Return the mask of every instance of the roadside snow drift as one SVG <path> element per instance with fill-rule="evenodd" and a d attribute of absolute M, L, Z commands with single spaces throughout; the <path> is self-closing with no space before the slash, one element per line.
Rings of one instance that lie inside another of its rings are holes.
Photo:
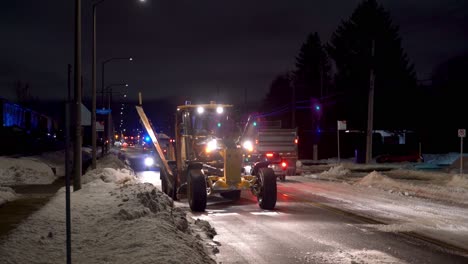
<path fill-rule="evenodd" d="M 51 167 L 44 163 L 39 161 L 33 160 L 26 158 L 12 158 L 0 157 L 0 184 L 5 185 L 13 185 L 36 184 L 50 184 L 56 180 L 56 177 L 52 171 Z"/>
<path fill-rule="evenodd" d="M 83 178 L 86 182 L 80 190 L 71 194 L 72 230 L 72 263 L 215 263 L 208 252 L 207 247 L 201 237 L 212 237 L 214 230 L 205 226 L 209 223 L 199 220 L 192 222 L 181 208 L 174 207 L 171 199 L 150 184 L 135 183 L 135 177 L 131 170 L 115 168 L 103 168 L 89 171 Z M 0 241 L 0 255 L 3 263 L 64 263 L 66 259 L 65 244 L 65 191 L 63 187 L 46 206 L 31 216 L 9 235 L 4 241 Z M 117 158 L 113 157 L 108 159 L 115 165 L 120 162 Z M 204 230 L 212 235 L 202 234 L 195 230 Z"/>
<path fill-rule="evenodd" d="M 16 194 L 13 189 L 12 189 L 8 187 L 4 187 L 0 186 L 0 205 L 1 205 L 9 201 L 16 199 Z"/>

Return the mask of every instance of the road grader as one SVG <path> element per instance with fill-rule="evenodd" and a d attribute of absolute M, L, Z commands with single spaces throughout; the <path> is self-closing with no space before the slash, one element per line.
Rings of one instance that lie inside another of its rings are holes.
<path fill-rule="evenodd" d="M 277 199 L 277 183 L 274 171 L 268 167 L 269 163 L 261 162 L 255 164 L 251 172 L 247 173 L 242 168 L 243 159 L 241 146 L 236 144 L 236 137 L 239 133 L 235 123 L 230 116 L 233 106 L 225 104 L 218 104 L 212 101 L 207 104 L 192 104 L 188 102 L 177 107 L 175 122 L 175 154 L 167 160 L 162 151 L 152 128 L 141 105 L 137 106 L 137 111 L 144 126 L 152 140 L 156 150 L 155 155 L 160 164 L 161 185 L 162 191 L 177 201 L 181 197 L 186 197 L 192 212 L 202 212 L 206 209 L 208 197 L 218 194 L 227 199 L 235 201 L 240 199 L 242 190 L 249 190 L 256 196 L 260 208 L 268 210 L 274 209 Z"/>

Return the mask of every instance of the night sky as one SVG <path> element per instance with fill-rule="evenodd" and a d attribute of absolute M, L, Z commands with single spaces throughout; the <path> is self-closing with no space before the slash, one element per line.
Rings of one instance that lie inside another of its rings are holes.
<path fill-rule="evenodd" d="M 262 98 L 276 75 L 293 69 L 296 56 L 308 33 L 317 31 L 326 43 L 342 19 L 347 19 L 360 1 L 356 0 L 299 1 L 271 0 L 206 0 L 202 1 L 184 0 L 147 0 L 145 4 L 135 0 L 107 0 L 98 6 L 97 34 L 98 90 L 101 83 L 101 62 L 112 57 L 134 57 L 134 62 L 116 61 L 106 64 L 106 84 L 125 82 L 129 84 L 130 98 L 136 100 L 138 91 L 142 91 L 144 100 L 172 97 L 177 97 L 197 102 L 215 100 L 232 103 L 243 102 L 245 90 L 250 101 Z M 41 1 L 31 0 L 2 1 L 0 9 L 0 96 L 14 100 L 12 85 L 16 80 L 29 81 L 33 94 L 41 99 L 62 99 L 66 97 L 67 63 L 73 64 L 74 33 L 74 1 L 52 0 Z M 434 66 L 454 56 L 468 52 L 468 0 L 387 0 L 380 1 L 391 14 L 395 24 L 399 24 L 404 47 L 416 69 L 419 80 L 428 78 Z M 82 0 L 83 16 L 83 69 L 85 94 L 89 97 L 91 86 L 91 0 Z"/>

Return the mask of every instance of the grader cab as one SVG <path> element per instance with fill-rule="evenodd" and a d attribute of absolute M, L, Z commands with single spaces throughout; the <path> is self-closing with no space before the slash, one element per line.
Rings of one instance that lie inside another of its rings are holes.
<path fill-rule="evenodd" d="M 242 190 L 250 190 L 257 198 L 259 206 L 263 209 L 273 209 L 276 204 L 277 194 L 276 177 L 273 170 L 263 163 L 256 164 L 251 174 L 244 173 L 242 169 L 242 152 L 235 142 L 238 130 L 230 116 L 232 105 L 211 103 L 193 105 L 186 101 L 185 105 L 178 106 L 175 123 L 175 154 L 176 159 L 168 161 L 162 156 L 158 157 L 165 166 L 161 166 L 161 172 L 162 190 L 168 195 L 175 199 L 186 195 L 189 204 L 192 211 L 201 212 L 206 209 L 208 197 L 219 193 L 223 197 L 234 201 L 240 199 Z"/>

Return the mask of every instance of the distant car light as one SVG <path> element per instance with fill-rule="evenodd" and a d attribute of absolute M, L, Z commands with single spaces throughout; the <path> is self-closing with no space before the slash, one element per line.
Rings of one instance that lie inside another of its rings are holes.
<path fill-rule="evenodd" d="M 204 113 L 204 108 L 200 106 L 197 108 L 197 112 L 200 114 Z"/>
<path fill-rule="evenodd" d="M 151 157 L 146 157 L 144 161 L 145 165 L 148 167 L 153 166 L 154 164 L 154 159 Z"/>
<path fill-rule="evenodd" d="M 216 112 L 219 114 L 222 114 L 224 110 L 223 107 L 219 106 L 216 108 Z"/>
<path fill-rule="evenodd" d="M 243 147 L 247 150 L 251 152 L 253 151 L 253 143 L 250 141 L 248 140 L 243 143 Z"/>

